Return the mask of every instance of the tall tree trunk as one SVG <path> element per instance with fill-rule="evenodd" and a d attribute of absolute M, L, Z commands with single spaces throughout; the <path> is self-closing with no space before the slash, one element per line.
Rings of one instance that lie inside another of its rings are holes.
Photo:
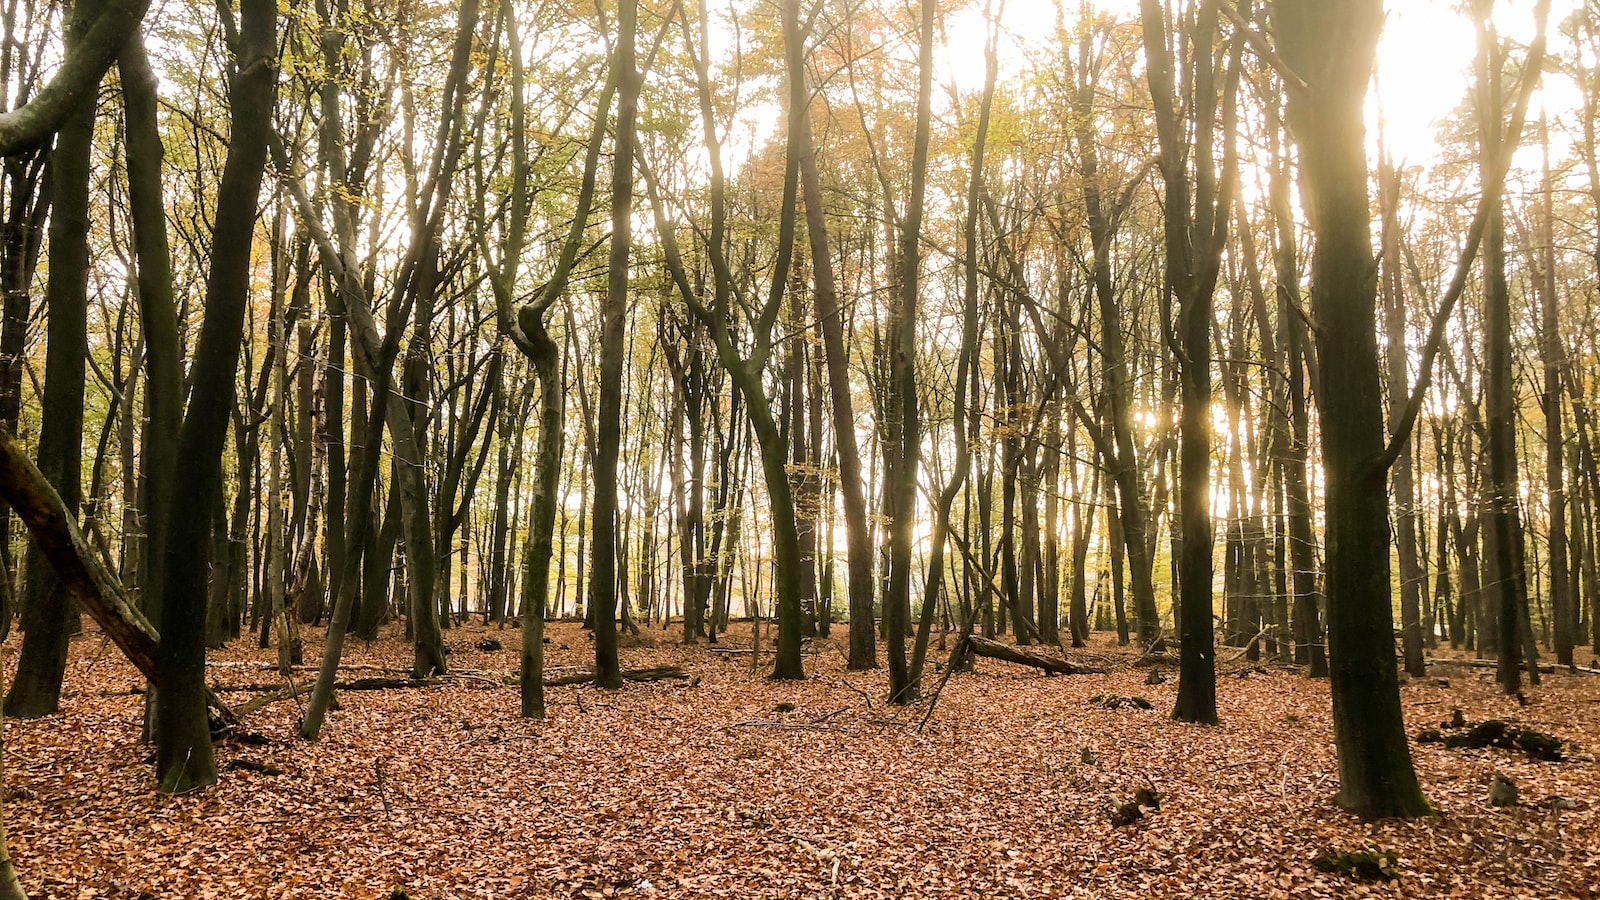
<path fill-rule="evenodd" d="M 1132 395 L 1131 372 L 1124 345 L 1123 325 L 1113 283 L 1111 267 L 1113 224 L 1102 198 L 1098 163 L 1097 136 L 1092 115 L 1096 84 L 1087 65 L 1081 65 L 1073 109 L 1077 118 L 1076 142 L 1079 154 L 1085 212 L 1092 245 L 1092 277 L 1100 321 L 1100 351 L 1109 429 L 1113 448 L 1103 455 L 1117 494 L 1139 642 L 1154 648 L 1162 635 L 1155 600 L 1152 556 L 1146 540 L 1149 515 L 1142 498 L 1139 462 L 1132 432 Z M 1086 36 L 1079 56 L 1088 54 Z M 1154 21 L 1162 21 L 1158 11 Z"/>
<path fill-rule="evenodd" d="M 1549 589 L 1554 626 L 1554 649 L 1559 665 L 1574 666 L 1574 651 L 1579 632 L 1578 609 L 1569 570 L 1567 506 L 1562 392 L 1566 361 L 1559 326 L 1559 302 L 1555 270 L 1556 262 L 1554 235 L 1553 181 L 1551 168 L 1548 122 L 1541 113 L 1539 128 L 1542 159 L 1540 256 L 1537 281 L 1541 304 L 1541 356 L 1543 379 L 1541 402 L 1545 420 L 1545 465 L 1548 517 L 1548 554 L 1550 573 Z"/>
<path fill-rule="evenodd" d="M 932 64 L 936 0 L 921 0 L 918 70 L 919 88 L 911 168 L 911 184 L 900 232 L 896 314 L 891 339 L 891 402 L 898 427 L 899 446 L 886 448 L 886 457 L 895 463 L 885 477 L 891 502 L 886 512 L 890 522 L 888 585 L 882 602 L 889 663 L 889 701 L 905 705 L 918 699 L 917 685 L 911 681 L 903 644 L 907 623 L 916 514 L 921 434 L 915 366 L 921 260 L 920 245 L 932 115 Z"/>
<path fill-rule="evenodd" d="M 877 668 L 873 621 L 873 547 L 857 436 L 843 314 L 839 304 L 811 119 L 810 108 L 796 119 L 800 173 L 812 267 L 814 303 L 826 361 L 831 420 L 846 530 L 847 585 L 850 619 L 848 665 L 852 671 Z"/>
<path fill-rule="evenodd" d="M 42 417 L 37 455 L 40 468 L 72 514 L 77 515 L 82 499 L 81 478 L 85 375 L 87 359 L 87 295 L 90 264 L 87 240 L 90 222 L 89 194 L 96 109 L 95 94 L 92 90 L 61 127 L 52 161 L 48 278 L 45 295 L 47 339 Z M 69 637 L 77 617 L 75 608 L 44 558 L 31 544 L 26 557 L 25 590 L 21 605 L 22 645 L 12 685 L 3 704 L 6 716 L 36 718 L 54 713 L 58 708 Z M 67 39 L 69 53 L 79 46 L 102 5 L 100 0 L 80 0 L 73 8 Z"/>
<path fill-rule="evenodd" d="M 1275 272 L 1277 281 L 1278 317 L 1285 345 L 1291 430 L 1282 461 L 1285 470 L 1286 508 L 1293 601 L 1291 610 L 1296 662 L 1306 666 L 1310 677 L 1325 677 L 1329 674 L 1324 634 L 1308 471 L 1310 428 L 1307 373 L 1310 368 L 1307 327 L 1300 317 L 1300 264 L 1296 241 L 1289 163 L 1279 144 L 1279 128 L 1270 132 L 1273 161 L 1269 192 L 1276 232 Z"/>
<path fill-rule="evenodd" d="M 1374 464 L 1385 448 L 1375 324 L 1376 304 L 1365 147 L 1364 101 L 1384 17 L 1379 0 L 1331 4 L 1316 0 L 1275 0 L 1272 10 L 1282 56 L 1293 69 L 1315 79 L 1289 100 L 1289 123 L 1298 142 L 1306 204 L 1317 243 L 1312 263 L 1312 289 L 1322 381 L 1340 388 L 1318 392 L 1325 479 L 1328 614 L 1334 731 L 1339 768 L 1339 804 L 1364 819 L 1420 816 L 1432 813 L 1414 773 L 1400 704 L 1390 601 L 1388 502 L 1384 469 Z"/>
<path fill-rule="evenodd" d="M 1488 524 L 1494 548 L 1496 606 L 1498 611 L 1498 678 L 1504 693 L 1513 694 L 1520 690 L 1524 643 L 1520 628 L 1528 606 L 1525 540 L 1520 511 L 1516 429 L 1517 398 L 1513 372 L 1511 337 L 1513 325 L 1505 266 L 1505 226 L 1503 204 L 1498 196 L 1490 201 L 1483 250 L 1484 281 L 1485 391 Z M 1506 133 L 1501 82 L 1503 54 L 1488 18 L 1490 4 L 1477 4 L 1473 7 L 1479 34 L 1478 68 L 1481 169 L 1489 173 L 1508 148 L 1520 143 L 1520 134 Z M 1537 682 L 1537 667 L 1531 667 L 1529 676 Z"/>
<path fill-rule="evenodd" d="M 156 668 L 161 697 L 157 714 L 157 780 L 162 790 L 178 794 L 216 781 L 206 709 L 204 611 L 206 571 L 191 560 L 191 548 L 208 545 L 213 518 L 193 512 L 212 509 L 222 488 L 222 454 L 233 404 L 245 313 L 249 307 L 251 251 L 275 90 L 276 4 L 267 0 L 241 0 L 239 27 L 229 101 L 231 116 L 228 157 L 218 186 L 211 266 L 205 297 L 205 314 L 191 369 L 193 387 L 180 433 L 175 468 L 186 476 L 175 483 L 168 512 L 170 529 Z"/>
<path fill-rule="evenodd" d="M 621 447 L 621 411 L 630 265 L 635 127 L 640 77 L 635 58 L 637 0 L 622 0 L 617 12 L 618 35 L 613 63 L 619 88 L 611 176 L 612 219 L 607 287 L 601 315 L 597 418 L 589 598 L 593 618 L 596 661 L 596 685 L 614 690 L 622 686 L 617 650 L 616 530 L 618 513 L 617 496 L 618 461 Z"/>
<path fill-rule="evenodd" d="M 1175 83 L 1173 51 L 1167 42 L 1166 16 L 1157 0 L 1141 0 L 1147 78 L 1155 104 L 1157 132 L 1164 185 L 1164 235 L 1167 283 L 1177 298 L 1181 396 L 1179 460 L 1181 533 L 1177 614 L 1180 637 L 1180 681 L 1173 717 L 1182 721 L 1213 724 L 1217 721 L 1212 597 L 1214 532 L 1211 515 L 1211 334 L 1214 298 L 1231 210 L 1234 112 L 1239 74 L 1239 42 L 1234 42 L 1229 70 L 1219 87 L 1214 53 L 1218 11 L 1214 4 L 1200 4 L 1192 24 L 1180 31 L 1193 37 L 1178 44 L 1192 48 L 1185 70 L 1193 80 L 1193 96 L 1186 111 Z M 1214 143 L 1221 102 L 1221 130 L 1228 140 L 1219 166 Z M 1192 167 L 1189 160 L 1188 117 L 1193 119 Z M 1131 532 L 1136 523 L 1123 516 L 1123 527 Z M 1143 544 L 1143 523 L 1137 528 Z"/>
<path fill-rule="evenodd" d="M 1381 293 L 1385 312 L 1386 368 L 1390 421 L 1401 418 L 1410 396 L 1409 355 L 1407 348 L 1405 296 L 1402 288 L 1399 229 L 1400 175 L 1392 164 L 1386 160 L 1381 163 L 1379 176 L 1382 246 Z M 1396 556 L 1399 567 L 1401 603 L 1402 653 L 1406 672 L 1416 678 L 1425 675 L 1421 621 L 1421 591 L 1423 576 L 1420 569 L 1417 533 L 1417 496 L 1410 452 L 1404 448 L 1396 457 L 1389 474 L 1394 505 Z"/>

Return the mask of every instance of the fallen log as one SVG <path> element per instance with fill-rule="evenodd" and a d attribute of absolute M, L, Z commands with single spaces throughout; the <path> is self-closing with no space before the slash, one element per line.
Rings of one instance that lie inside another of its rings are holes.
<path fill-rule="evenodd" d="M 1105 674 L 1105 669 L 1077 665 L 1059 657 L 1048 656 L 974 635 L 966 638 L 969 649 L 976 655 L 1040 669 L 1049 675 Z"/>
<path fill-rule="evenodd" d="M 1444 665 L 1486 669 L 1498 669 L 1498 661 L 1494 659 L 1438 658 L 1429 657 L 1424 660 L 1426 666 Z M 1538 667 L 1541 674 L 1552 674 L 1561 671 L 1589 674 L 1600 674 L 1600 668 L 1581 666 L 1565 666 L 1540 663 Z M 1526 670 L 1526 662 L 1519 664 L 1519 669 Z"/>
<path fill-rule="evenodd" d="M 241 719 L 274 703 L 308 693 L 314 688 L 316 682 L 308 680 L 290 685 L 280 686 L 278 690 L 254 698 L 236 707 L 232 711 L 236 718 Z"/>
<path fill-rule="evenodd" d="M 235 719 L 242 718 L 269 705 L 310 692 L 315 684 L 314 679 L 292 683 L 258 684 L 219 688 L 223 692 L 265 690 L 270 692 L 254 698 L 230 710 Z M 461 676 L 446 676 L 420 679 L 405 677 L 367 677 L 335 682 L 335 690 L 381 690 L 432 687 L 457 682 Z M 626 670 L 621 674 L 626 681 L 647 682 L 690 678 L 689 672 L 681 668 L 669 666 Z M 595 676 L 591 670 L 545 679 L 545 686 L 566 686 L 594 682 Z M 509 676 L 511 684 L 515 684 L 515 676 Z"/>
<path fill-rule="evenodd" d="M 707 647 L 708 652 L 726 655 L 751 655 L 767 651 L 759 651 L 753 648 Z M 813 656 L 819 655 L 824 651 L 820 648 L 811 646 L 804 646 L 801 651 L 803 655 Z"/>
<path fill-rule="evenodd" d="M 684 680 L 690 677 L 687 671 L 679 667 L 663 666 L 650 668 L 624 670 L 621 674 L 625 680 L 637 682 L 650 682 L 666 680 Z M 566 686 L 589 683 L 595 681 L 595 673 L 591 671 L 574 673 L 545 679 L 544 683 L 546 687 Z"/>
<path fill-rule="evenodd" d="M 155 682 L 155 656 L 159 636 L 154 626 L 132 605 L 121 582 L 101 564 L 76 525 L 76 518 L 67 510 L 58 493 L 29 458 L 25 449 L 8 430 L 0 427 L 0 495 L 11 505 L 32 535 L 36 547 L 48 562 L 69 594 L 146 678 Z M 207 702 L 227 724 L 236 721 L 233 711 L 208 689 Z"/>
<path fill-rule="evenodd" d="M 291 683 L 247 685 L 221 688 L 223 692 L 250 690 L 267 690 L 271 692 L 251 699 L 232 710 L 234 717 L 242 718 L 269 705 L 311 692 L 315 686 L 315 679 Z M 404 678 L 381 678 L 375 677 L 336 682 L 335 688 L 342 690 L 378 690 L 428 687 L 447 683 L 447 679 L 435 678 L 418 679 Z"/>

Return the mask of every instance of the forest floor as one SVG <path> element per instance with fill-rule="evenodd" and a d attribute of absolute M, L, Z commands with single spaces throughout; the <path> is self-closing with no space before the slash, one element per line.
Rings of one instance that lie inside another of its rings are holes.
<path fill-rule="evenodd" d="M 921 710 L 885 707 L 886 674 L 846 671 L 844 628 L 809 646 L 807 682 L 770 682 L 751 670 L 749 626 L 739 626 L 717 646 L 680 645 L 676 629 L 625 641 L 623 667 L 683 666 L 691 680 L 629 684 L 614 693 L 587 686 L 549 688 L 549 719 L 521 720 L 515 685 L 518 632 L 470 625 L 445 632 L 452 666 L 466 675 L 429 688 L 344 691 L 316 744 L 296 737 L 300 701 L 284 700 L 249 716 L 242 728 L 263 741 L 225 740 L 218 748 L 221 784 L 190 796 L 159 796 L 140 736 L 139 677 L 95 631 L 73 639 L 61 714 L 37 721 L 5 723 L 5 816 L 22 879 L 33 897 L 206 898 L 389 897 L 397 887 L 413 898 L 628 897 L 1600 897 L 1600 675 L 1552 673 L 1520 703 L 1499 693 L 1491 670 L 1441 663 L 1401 688 L 1411 735 L 1463 713 L 1469 721 L 1504 718 L 1571 740 L 1566 762 L 1542 762 L 1518 751 L 1412 744 L 1418 771 L 1438 818 L 1365 824 L 1338 809 L 1328 685 L 1283 668 L 1221 662 L 1217 728 L 1171 722 L 1177 677 L 1147 685 L 1151 666 L 1104 634 L 1071 658 L 1110 669 L 1109 674 L 1046 678 L 1030 668 L 980 658 L 975 673 L 952 678 L 924 729 Z M 245 640 L 211 656 L 210 681 L 220 689 L 277 681 L 274 653 Z M 347 642 L 351 678 L 407 668 L 410 648 L 393 628 L 375 643 Z M 550 626 L 549 676 L 592 667 L 592 644 L 575 624 Z M 1375 851 L 1389 877 L 1370 880 L 1318 870 L 1319 856 Z M 1146 785 L 1159 791 L 1159 808 L 1120 828 L 1109 817 Z M 1521 804 L 1494 809 L 1486 798 L 1495 771 L 1519 786 Z M 306 628 L 306 661 L 319 658 L 321 631 Z M 1106 696 L 1147 698 L 1153 708 L 1097 703 Z M 487 637 L 505 643 L 498 653 L 474 648 Z M 227 691 L 235 705 L 255 694 Z"/>

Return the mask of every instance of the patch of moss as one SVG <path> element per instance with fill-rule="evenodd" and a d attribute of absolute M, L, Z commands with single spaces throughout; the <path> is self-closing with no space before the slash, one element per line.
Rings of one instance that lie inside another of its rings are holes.
<path fill-rule="evenodd" d="M 1391 850 L 1363 850 L 1337 854 L 1330 851 L 1319 855 L 1314 864 L 1319 871 L 1364 881 L 1390 881 L 1399 877 L 1397 855 Z"/>

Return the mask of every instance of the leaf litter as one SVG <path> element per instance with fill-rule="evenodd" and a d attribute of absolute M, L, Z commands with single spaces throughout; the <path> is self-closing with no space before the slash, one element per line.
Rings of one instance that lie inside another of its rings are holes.
<path fill-rule="evenodd" d="M 1568 759 L 1551 763 L 1511 750 L 1412 743 L 1417 769 L 1438 818 L 1365 824 L 1339 809 L 1327 682 L 1264 665 L 1247 678 L 1219 678 L 1220 727 L 1171 722 L 1177 679 L 1155 682 L 1133 654 L 1098 634 L 1085 658 L 1111 673 L 1047 678 L 1032 669 L 989 660 L 950 680 L 924 729 L 920 709 L 885 707 L 886 673 L 846 671 L 843 628 L 812 644 L 805 682 L 772 682 L 750 673 L 750 654 L 678 643 L 677 632 L 648 631 L 623 649 L 624 668 L 682 666 L 690 679 L 630 684 L 613 693 L 585 685 L 547 689 L 548 720 L 519 719 L 514 652 L 485 649 L 493 639 L 515 648 L 517 631 L 471 624 L 445 632 L 457 676 L 435 686 L 342 692 L 318 743 L 297 739 L 300 697 L 254 712 L 217 750 L 220 784 L 190 796 L 157 795 L 141 734 L 140 677 L 93 632 L 73 638 L 61 714 L 35 721 L 6 721 L 5 816 L 21 878 L 33 896 L 81 898 L 309 898 L 732 897 L 737 898 L 1600 897 L 1600 676 L 1554 672 L 1522 704 L 1499 693 L 1492 671 L 1442 663 L 1401 688 L 1412 735 L 1457 708 L 1471 721 L 1502 720 L 1563 736 Z M 210 681 L 238 705 L 277 679 L 273 654 L 242 642 L 211 655 Z M 345 666 L 364 675 L 409 667 L 410 648 L 394 625 L 374 644 L 347 643 Z M 592 667 L 592 644 L 574 623 L 551 623 L 546 657 L 551 677 Z M 1496 772 L 1517 783 L 1523 803 L 1491 808 L 1487 791 Z M 1384 878 L 1364 879 L 1325 860 L 1379 858 Z M 741 625 L 715 648 L 749 650 L 749 627 Z M 306 627 L 306 659 L 318 658 L 321 630 Z M 1140 813 L 1119 828 L 1112 817 L 1130 804 Z M 1102 701 L 1139 696 L 1154 709 Z"/>

